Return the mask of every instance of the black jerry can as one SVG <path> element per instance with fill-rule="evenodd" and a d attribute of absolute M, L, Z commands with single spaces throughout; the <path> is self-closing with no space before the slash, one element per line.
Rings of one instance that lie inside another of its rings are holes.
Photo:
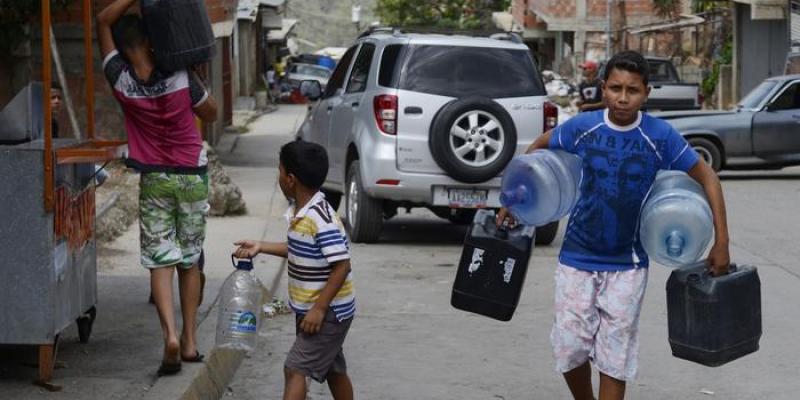
<path fill-rule="evenodd" d="M 512 317 L 519 300 L 526 276 L 527 266 L 533 246 L 533 240 L 535 232 L 533 227 L 519 226 L 512 229 L 498 229 L 495 222 L 495 212 L 488 210 L 478 210 L 464 241 L 462 253 L 452 291 L 451 305 L 458 309 L 479 314 L 502 321 L 509 321 Z"/>
<path fill-rule="evenodd" d="M 141 0 L 140 3 L 144 22 L 153 47 L 153 52 L 157 66 L 164 71 L 176 71 L 185 69 L 197 64 L 204 64 L 213 58 L 215 54 L 215 38 L 204 0 Z"/>
<path fill-rule="evenodd" d="M 756 268 L 748 265 L 737 266 L 731 263 L 729 275 L 714 277 L 708 273 L 704 262 L 674 269 L 666 284 L 669 340 L 673 356 L 713 367 L 722 365 L 758 350 L 762 332 L 760 282 Z"/>

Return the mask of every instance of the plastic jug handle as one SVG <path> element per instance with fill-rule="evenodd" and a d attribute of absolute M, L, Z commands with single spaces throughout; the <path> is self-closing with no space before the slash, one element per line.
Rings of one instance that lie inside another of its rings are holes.
<path fill-rule="evenodd" d="M 237 260 L 246 260 L 244 259 L 238 258 L 234 255 L 231 255 L 232 265 L 236 268 L 238 264 Z M 251 265 L 252 263 L 252 258 L 246 258 L 250 263 Z"/>
<path fill-rule="evenodd" d="M 726 275 L 715 276 L 711 274 L 711 270 L 708 268 L 705 270 L 704 275 L 705 275 L 712 278 L 717 278 L 723 276 L 729 275 L 738 271 L 738 267 L 735 263 L 731 263 L 728 267 L 728 271 Z M 710 267 L 709 266 L 708 260 L 705 260 L 706 266 L 706 267 Z"/>
<path fill-rule="evenodd" d="M 502 222 L 500 226 L 497 229 L 495 236 L 496 237 L 504 240 L 508 238 L 509 230 L 510 230 L 509 223 L 510 225 L 510 220 L 507 216 Z"/>

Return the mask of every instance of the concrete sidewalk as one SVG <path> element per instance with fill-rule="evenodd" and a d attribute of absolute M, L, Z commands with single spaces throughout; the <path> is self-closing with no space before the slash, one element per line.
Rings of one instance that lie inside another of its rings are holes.
<path fill-rule="evenodd" d="M 305 112 L 304 106 L 282 106 L 279 110 L 261 116 L 252 123 L 248 132 L 240 134 L 225 134 L 216 148 L 229 176 L 241 189 L 248 208 L 248 215 L 233 217 L 209 218 L 205 245 L 207 282 L 204 302 L 200 309 L 198 335 L 199 349 L 206 357 L 206 362 L 201 364 L 183 363 L 183 370 L 176 376 L 157 378 L 156 373 L 162 354 L 161 331 L 155 308 L 148 303 L 149 275 L 139 264 L 139 231 L 137 222 L 118 239 L 100 248 L 98 258 L 98 312 L 89 343 L 80 345 L 74 325 L 62 332 L 57 357 L 60 367 L 55 371 L 53 383 L 64 387 L 57 395 L 60 400 L 109 399 L 139 400 L 144 399 L 220 399 L 243 357 L 238 352 L 223 352 L 213 349 L 217 315 L 217 295 L 224 280 L 233 270 L 230 256 L 235 239 L 281 240 L 285 238 L 285 221 L 283 217 L 287 204 L 277 185 L 277 156 L 280 145 L 290 140 Z M 0 350 L 0 399 L 52 399 L 54 395 L 30 384 L 36 377 L 36 348 L 21 346 L 2 346 Z M 258 258 L 255 273 L 268 290 L 276 285 L 284 274 L 281 259 Z M 176 311 L 179 319 L 176 282 Z"/>

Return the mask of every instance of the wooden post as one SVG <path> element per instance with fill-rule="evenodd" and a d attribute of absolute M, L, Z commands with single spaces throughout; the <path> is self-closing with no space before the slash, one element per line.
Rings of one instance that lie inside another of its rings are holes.
<path fill-rule="evenodd" d="M 38 386 L 42 387 L 51 392 L 61 391 L 62 386 L 51 383 L 55 367 L 58 342 L 58 336 L 56 336 L 53 344 L 41 345 L 39 347 L 38 367 L 39 373 L 39 378 L 33 383 Z"/>
<path fill-rule="evenodd" d="M 94 79 L 93 71 L 94 63 L 93 55 L 92 4 L 91 0 L 83 0 L 83 7 L 84 43 L 85 51 L 85 71 L 84 75 L 86 80 L 86 107 L 87 111 L 86 136 L 89 140 L 95 139 L 95 117 L 94 110 L 95 106 Z"/>
<path fill-rule="evenodd" d="M 54 182 L 52 134 L 51 84 L 52 78 L 51 64 L 50 33 L 51 24 L 50 5 L 50 0 L 41 0 L 41 11 L 42 17 L 41 21 L 42 53 L 43 113 L 43 121 L 44 149 L 43 153 L 44 169 L 44 207 L 46 212 L 52 212 L 54 208 Z"/>

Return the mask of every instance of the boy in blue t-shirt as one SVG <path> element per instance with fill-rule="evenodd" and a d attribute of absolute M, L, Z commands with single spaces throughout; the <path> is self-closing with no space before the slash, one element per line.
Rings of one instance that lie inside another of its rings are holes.
<path fill-rule="evenodd" d="M 604 71 L 603 100 L 608 109 L 582 113 L 538 138 L 527 151 L 539 149 L 563 149 L 583 158 L 583 177 L 580 197 L 570 216 L 556 271 L 555 316 L 551 337 L 557 370 L 562 372 L 574 399 L 593 399 L 590 360 L 600 372 L 600 400 L 623 399 L 626 382 L 636 377 L 638 353 L 638 322 L 647 279 L 648 258 L 639 239 L 638 225 L 642 205 L 658 171 L 664 169 L 683 170 L 704 187 L 712 210 L 716 237 L 708 258 L 708 267 L 714 275 L 727 273 L 729 261 L 727 221 L 721 186 L 715 172 L 705 162 L 700 162 L 697 155 L 682 136 L 666 122 L 639 111 L 650 91 L 648 85 L 648 64 L 638 52 L 624 51 L 612 57 Z M 505 209 L 498 214 L 498 224 L 508 216 Z"/>

